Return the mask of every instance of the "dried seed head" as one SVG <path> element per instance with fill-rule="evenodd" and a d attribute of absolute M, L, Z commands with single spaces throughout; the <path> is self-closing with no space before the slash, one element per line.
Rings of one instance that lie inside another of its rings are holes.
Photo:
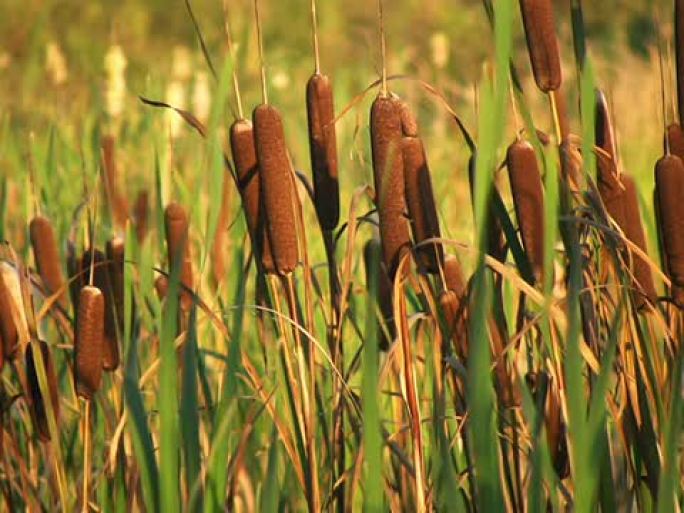
<path fill-rule="evenodd" d="M 155 280 L 154 285 L 157 296 L 160 300 L 164 300 L 168 293 L 168 285 L 169 287 L 168 278 L 164 275 L 159 275 Z"/>
<path fill-rule="evenodd" d="M 253 116 L 255 146 L 261 175 L 261 197 L 263 201 L 268 236 L 277 272 L 282 275 L 286 275 L 294 271 L 298 261 L 298 249 L 296 219 L 296 192 L 294 186 L 294 173 L 286 145 L 281 116 L 276 108 L 263 103 L 254 109 Z"/>
<path fill-rule="evenodd" d="M 64 280 L 60 263 L 60 259 L 59 252 L 53 227 L 49 220 L 45 217 L 41 216 L 36 216 L 31 220 L 29 228 L 35 263 L 39 274 L 48 293 L 52 294 L 60 291 L 59 303 L 63 308 L 67 308 L 67 299 L 66 290 L 64 290 Z"/>
<path fill-rule="evenodd" d="M 120 362 L 119 347 L 118 343 L 123 333 L 124 327 L 124 277 L 125 245 L 123 239 L 119 237 L 114 237 L 107 242 L 106 249 L 107 264 L 106 268 L 108 280 L 110 284 L 111 296 L 105 299 L 105 304 L 107 308 L 105 312 L 105 335 L 104 356 L 105 368 L 109 370 L 117 368 Z"/>
<path fill-rule="evenodd" d="M 680 308 L 684 308 L 684 165 L 679 157 L 672 155 L 666 155 L 657 162 L 655 170 L 656 196 L 659 217 L 661 238 L 667 265 L 667 271 L 672 283 L 672 294 L 674 301 Z"/>
<path fill-rule="evenodd" d="M 412 228 L 414 242 L 417 246 L 427 240 L 440 238 L 439 220 L 437 213 L 429 170 L 423 144 L 420 138 L 414 137 L 404 137 L 402 141 L 406 201 Z M 416 248 L 416 256 L 419 266 L 427 272 L 435 274 L 439 272 L 439 268 L 443 258 L 443 247 L 437 243 L 426 244 Z"/>
<path fill-rule="evenodd" d="M 230 144 L 237 175 L 239 189 L 241 196 L 242 204 L 255 258 L 260 265 L 262 272 L 275 273 L 275 268 L 266 231 L 264 212 L 262 206 L 260 192 L 261 175 L 258 165 L 252 123 L 248 120 L 236 120 L 230 127 Z"/>
<path fill-rule="evenodd" d="M 136 236 L 139 243 L 143 243 L 148 233 L 149 211 L 149 194 L 147 190 L 140 190 L 137 196 L 134 207 L 134 216 Z"/>
<path fill-rule="evenodd" d="M 21 333 L 27 333 L 27 326 L 20 286 L 19 276 L 14 268 L 6 262 L 0 262 L 0 338 L 2 341 L 2 351 L 5 359 L 13 359 L 16 355 L 21 344 Z M 23 326 L 17 326 L 17 323 L 23 323 Z"/>
<path fill-rule="evenodd" d="M 623 230 L 625 223 L 624 200 L 624 190 L 619 177 L 616 158 L 616 150 L 613 127 L 611 122 L 607 103 L 605 97 L 601 91 L 597 91 L 596 98 L 595 143 L 604 153 L 597 153 L 597 184 L 599 193 L 608 213 Z"/>
<path fill-rule="evenodd" d="M 536 83 L 539 89 L 546 93 L 557 90 L 561 86 L 562 79 L 559 50 L 556 36 L 552 0 L 520 0 L 520 4 L 529 54 Z"/>
<path fill-rule="evenodd" d="M 364 247 L 364 261 L 367 289 L 370 291 L 371 280 L 375 274 L 377 281 L 377 294 L 374 299 L 381 313 L 386 330 L 381 327 L 378 331 L 378 340 L 379 348 L 384 351 L 388 350 L 391 342 L 396 337 L 396 329 L 394 320 L 392 296 L 393 298 L 393 287 L 385 266 L 381 259 L 382 255 L 382 247 L 379 239 L 374 237 L 368 241 Z"/>
<path fill-rule="evenodd" d="M 633 178 L 629 175 L 623 174 L 621 178 L 625 189 L 624 198 L 625 226 L 624 230 L 626 237 L 647 255 L 648 251 L 644 229 L 641 217 L 637 191 Z M 653 279 L 652 271 L 648 263 L 634 253 L 632 257 L 636 293 L 634 295 L 637 306 L 640 310 L 645 307 L 647 301 L 655 303 L 657 295 Z"/>
<path fill-rule="evenodd" d="M 384 262 L 389 272 L 390 278 L 394 278 L 403 253 L 410 247 L 409 231 L 406 216 L 406 206 L 403 171 L 404 166 L 401 145 L 403 133 L 400 102 L 394 98 L 379 96 L 372 104 L 370 122 L 374 180 Z"/>
<path fill-rule="evenodd" d="M 188 217 L 184 208 L 178 203 L 172 202 L 165 208 L 165 226 L 167 247 L 167 251 L 170 273 L 177 267 L 180 269 L 180 283 L 185 288 L 189 290 L 193 290 L 193 273 L 189 240 L 189 224 Z M 180 292 L 180 305 L 183 310 L 188 310 L 192 305 L 193 299 L 191 294 L 186 289 Z"/>
<path fill-rule="evenodd" d="M 339 195 L 338 172 L 334 103 L 332 85 L 330 79 L 325 75 L 318 73 L 312 75 L 307 84 L 306 97 L 311 162 L 313 174 L 315 206 L 321 226 L 325 230 L 334 230 L 339 221 Z"/>
<path fill-rule="evenodd" d="M 105 300 L 102 291 L 96 287 L 86 286 L 80 290 L 79 307 L 77 317 L 77 327 L 75 335 L 74 354 L 75 358 L 74 369 L 77 394 L 85 399 L 90 400 L 100 387 L 102 374 L 104 347 L 104 326 Z"/>
<path fill-rule="evenodd" d="M 50 435 L 46 409 L 42 394 L 41 395 L 34 354 L 34 349 L 35 343 L 31 343 L 27 347 L 25 355 L 26 376 L 28 391 L 27 397 L 29 402 L 31 414 L 33 421 L 35 430 L 39 438 L 43 441 L 50 441 Z M 59 406 L 58 385 L 57 378 L 51 353 L 47 344 L 43 341 L 38 341 L 45 370 L 52 409 L 53 410 L 56 422 L 59 426 Z"/>
<path fill-rule="evenodd" d="M 684 159 L 684 132 L 679 124 L 673 123 L 667 127 L 665 152 L 669 148 L 670 152 L 681 159 Z"/>
<path fill-rule="evenodd" d="M 543 218 L 544 204 L 542 182 L 536 157 L 533 147 L 525 141 L 516 141 L 508 148 L 507 161 L 511 190 L 523 245 L 537 282 L 541 282 L 543 277 L 544 257 L 544 222 Z"/>

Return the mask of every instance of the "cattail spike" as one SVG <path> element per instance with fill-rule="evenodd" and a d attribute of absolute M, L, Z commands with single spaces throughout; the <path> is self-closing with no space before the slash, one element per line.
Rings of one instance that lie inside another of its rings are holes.
<path fill-rule="evenodd" d="M 253 116 L 255 145 L 261 176 L 261 196 L 266 222 L 268 236 L 276 270 L 280 275 L 286 275 L 294 271 L 298 260 L 298 246 L 296 224 L 296 191 L 294 187 L 294 172 L 287 149 L 281 116 L 276 108 L 263 104 L 254 109 Z"/>
<path fill-rule="evenodd" d="M 520 4 L 529 54 L 536 83 L 539 89 L 545 93 L 557 90 L 561 86 L 562 78 L 559 49 L 556 35 L 552 0 L 520 0 Z"/>
<path fill-rule="evenodd" d="M 38 272 L 48 293 L 55 293 L 60 292 L 59 303 L 62 307 L 66 309 L 67 305 L 66 291 L 64 285 L 64 279 L 60 265 L 60 257 L 54 230 L 48 218 L 39 215 L 32 219 L 29 227 L 31 243 Z"/>
<path fill-rule="evenodd" d="M 74 348 L 74 369 L 77 394 L 87 400 L 91 400 L 99 388 L 101 383 L 103 364 L 103 351 L 105 300 L 102 291 L 95 287 L 89 285 L 82 288 L 80 292 Z"/>
<path fill-rule="evenodd" d="M 308 81 L 306 91 L 310 154 L 314 186 L 314 201 L 319 220 L 323 230 L 329 231 L 335 229 L 339 222 L 339 193 L 337 152 L 333 90 L 330 79 L 325 75 L 316 72 Z"/>
<path fill-rule="evenodd" d="M 180 269 L 180 283 L 184 289 L 193 290 L 193 273 L 189 240 L 189 223 L 187 214 L 185 210 L 180 204 L 171 202 L 165 209 L 165 226 L 169 269 L 172 270 L 177 267 Z M 193 300 L 191 294 L 186 290 L 182 290 L 180 296 L 180 305 L 182 309 L 187 311 L 192 305 Z"/>

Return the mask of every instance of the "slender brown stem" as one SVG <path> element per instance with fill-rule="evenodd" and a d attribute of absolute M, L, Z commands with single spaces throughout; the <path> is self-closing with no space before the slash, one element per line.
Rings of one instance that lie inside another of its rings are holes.
<path fill-rule="evenodd" d="M 224 28 L 226 36 L 228 51 L 230 55 L 232 63 L 232 75 L 233 87 L 238 113 L 238 117 L 240 120 L 245 119 L 237 71 L 237 61 L 230 23 L 228 5 L 228 0 L 223 0 L 224 24 Z"/>
<path fill-rule="evenodd" d="M 318 74 L 320 73 L 320 56 L 319 49 L 318 30 L 317 17 L 316 4 L 316 0 L 311 0 L 311 11 L 312 33 L 313 44 L 315 65 L 315 73 Z"/>
<path fill-rule="evenodd" d="M 381 52 L 382 77 L 381 88 L 381 95 L 384 97 L 388 95 L 387 77 L 386 48 L 383 7 L 383 0 L 378 0 L 379 35 Z"/>
<path fill-rule="evenodd" d="M 90 426 L 89 425 L 91 400 L 85 400 L 83 421 L 84 453 L 83 478 L 82 512 L 87 513 L 89 510 L 88 506 L 89 486 L 89 477 L 91 454 Z"/>
<path fill-rule="evenodd" d="M 268 104 L 268 96 L 266 80 L 266 75 L 263 45 L 263 38 L 259 11 L 258 0 L 254 0 L 254 8 L 258 48 L 258 53 L 259 57 L 261 78 L 262 96 L 262 100 L 263 104 Z"/>

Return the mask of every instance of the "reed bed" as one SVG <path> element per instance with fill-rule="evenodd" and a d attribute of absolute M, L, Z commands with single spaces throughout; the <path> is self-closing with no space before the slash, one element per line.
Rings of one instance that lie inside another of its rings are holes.
<path fill-rule="evenodd" d="M 284 47 L 304 33 L 293 2 L 254 1 L 258 48 L 247 41 L 253 19 L 246 6 L 225 0 L 221 24 L 192 2 L 185 5 L 199 51 L 176 47 L 169 59 L 171 76 L 146 71 L 138 55 L 126 55 L 138 25 L 113 30 L 107 58 L 108 90 L 79 108 L 80 90 L 71 77 L 56 88 L 40 80 L 41 95 L 74 98 L 66 112 L 57 101 L 29 116 L 20 115 L 40 68 L 30 69 L 21 80 L 21 98 L 0 121 L 0 498 L 2 511 L 131 511 L 135 512 L 310 511 L 598 512 L 682 510 L 682 493 L 684 243 L 684 138 L 676 112 L 682 89 L 681 1 L 659 13 L 661 118 L 647 105 L 623 107 L 619 99 L 632 81 L 606 82 L 594 37 L 585 38 L 582 1 L 572 1 L 568 12 L 549 0 L 486 0 L 480 4 L 457 3 L 459 20 L 478 20 L 479 51 L 462 47 L 450 24 L 429 41 L 421 20 L 438 21 L 429 5 L 404 17 L 410 7 L 378 0 L 378 62 L 365 62 L 353 48 L 368 40 L 362 23 L 348 45 L 329 36 L 354 14 L 354 3 L 310 1 L 313 49 Z M 139 86 L 150 96 L 168 88 L 169 100 L 120 101 Z M 639 140 L 624 139 L 636 110 L 644 121 Z M 478 79 L 461 60 L 467 49 L 477 61 Z M 293 60 L 313 53 L 315 71 Z M 668 56 L 669 25 L 674 25 L 674 60 Z M 262 34 L 261 19 L 279 16 Z M 274 57 L 266 66 L 263 43 Z M 424 60 L 423 44 L 435 53 Z"/>

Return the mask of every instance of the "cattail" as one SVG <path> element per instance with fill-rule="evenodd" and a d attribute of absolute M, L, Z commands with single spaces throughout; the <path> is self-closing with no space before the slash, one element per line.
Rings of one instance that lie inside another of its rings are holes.
<path fill-rule="evenodd" d="M 154 285 L 157 296 L 160 300 L 164 300 L 168 294 L 168 290 L 169 284 L 167 276 L 163 275 L 159 275 L 154 281 Z"/>
<path fill-rule="evenodd" d="M 149 194 L 147 190 L 139 191 L 135 201 L 133 214 L 135 227 L 136 236 L 139 243 L 143 243 L 148 233 L 149 211 Z"/>
<path fill-rule="evenodd" d="M 328 76 L 316 72 L 308 81 L 306 91 L 310 154 L 313 176 L 315 206 L 321 226 L 326 231 L 334 230 L 339 223 L 339 195 L 338 172 L 334 103 L 332 85 Z"/>
<path fill-rule="evenodd" d="M 30 233 L 31 243 L 38 272 L 48 293 L 50 294 L 60 292 L 59 303 L 63 308 L 66 308 L 67 302 L 66 290 L 64 290 L 64 280 L 60 263 L 60 257 L 53 227 L 49 220 L 45 217 L 38 215 L 31 220 L 29 229 Z"/>
<path fill-rule="evenodd" d="M 275 108 L 267 104 L 262 104 L 255 108 L 253 114 L 255 147 L 261 175 L 261 194 L 266 222 L 267 232 L 276 270 L 280 275 L 286 275 L 294 271 L 298 260 L 298 250 L 296 220 L 296 192 L 294 188 L 294 174 L 286 146 L 281 116 Z"/>
<path fill-rule="evenodd" d="M 672 295 L 675 303 L 679 308 L 684 308 L 684 165 L 679 157 L 672 155 L 666 155 L 657 162 L 655 170 L 656 198 L 661 237 L 668 274 L 672 283 Z"/>
<path fill-rule="evenodd" d="M 675 11 L 674 15 L 675 21 L 675 39 L 676 61 L 677 83 L 677 88 L 680 124 L 684 124 L 684 0 L 675 0 Z"/>
<path fill-rule="evenodd" d="M 597 147 L 601 149 L 604 153 L 598 153 L 597 164 L 598 190 L 607 212 L 623 230 L 625 226 L 624 197 L 624 189 L 619 179 L 616 157 L 616 150 L 613 127 L 609 115 L 607 102 L 604 95 L 601 91 L 597 91 L 596 100 L 595 141 Z"/>
<path fill-rule="evenodd" d="M 633 177 L 623 174 L 622 181 L 625 189 L 624 198 L 625 226 L 624 230 L 627 238 L 646 254 L 648 253 L 645 233 L 641 217 L 637 192 Z M 646 306 L 646 300 L 652 303 L 656 301 L 657 295 L 650 266 L 647 262 L 637 255 L 633 255 L 633 271 L 637 291 L 634 296 L 638 308 L 641 309 Z"/>
<path fill-rule="evenodd" d="M 21 333 L 27 333 L 27 327 L 21 292 L 19 277 L 15 269 L 9 264 L 5 262 L 0 262 L 0 338 L 2 341 L 2 351 L 5 359 L 14 359 L 20 346 L 20 342 Z M 17 326 L 17 322 L 23 323 L 23 331 L 21 326 Z"/>
<path fill-rule="evenodd" d="M 40 439 L 45 442 L 50 441 L 50 435 L 46 409 L 43 397 L 41 393 L 39 383 L 33 351 L 36 343 L 39 345 L 47 379 L 48 392 L 56 422 L 59 424 L 59 408 L 58 385 L 57 378 L 51 353 L 47 344 L 43 340 L 27 345 L 25 356 L 26 373 L 28 392 L 27 397 L 29 402 L 31 414 L 34 424 L 35 431 Z"/>
<path fill-rule="evenodd" d="M 417 245 L 429 239 L 440 238 L 439 221 L 435 204 L 430 174 L 423 144 L 421 139 L 417 137 L 404 137 L 402 141 L 402 153 L 404 165 L 405 193 L 414 241 Z M 437 274 L 443 258 L 443 248 L 438 242 L 418 247 L 415 252 L 420 266 L 430 273 Z"/>
<path fill-rule="evenodd" d="M 506 258 L 507 248 L 507 244 L 500 217 L 497 214 L 493 204 L 497 201 L 502 204 L 502 200 L 495 183 L 492 188 L 492 200 L 489 202 L 487 216 L 490 224 L 487 235 L 487 250 L 488 254 L 500 262 L 504 262 Z M 475 188 L 476 174 L 476 155 L 474 152 L 469 159 L 468 166 L 468 174 L 471 197 L 471 203 L 474 209 Z"/>
<path fill-rule="evenodd" d="M 669 147 L 669 152 L 683 160 L 684 158 L 684 132 L 679 124 L 673 123 L 667 127 L 666 137 L 667 139 L 665 149 L 666 153 Z"/>
<path fill-rule="evenodd" d="M 406 203 L 404 190 L 403 161 L 401 146 L 403 132 L 402 126 L 401 103 L 392 97 L 378 96 L 372 105 L 370 118 L 371 140 L 374 180 L 381 238 L 383 250 L 383 259 L 391 279 L 395 277 L 402 254 L 410 247 L 409 231 L 406 217 Z"/>
<path fill-rule="evenodd" d="M 456 257 L 450 255 L 445 258 L 443 272 L 444 272 L 445 288 L 440 294 L 439 301 L 443 314 L 449 330 L 449 336 L 452 340 L 459 358 L 463 360 L 467 360 L 468 350 L 468 329 L 466 312 L 468 301 L 466 284 L 460 264 Z"/>
<path fill-rule="evenodd" d="M 193 274 L 189 242 L 188 238 L 189 234 L 189 224 L 187 215 L 184 208 L 177 203 L 170 203 L 165 210 L 165 225 L 169 268 L 172 272 L 177 266 L 180 270 L 180 282 L 186 289 L 193 290 Z M 193 300 L 191 295 L 186 291 L 181 291 L 181 305 L 182 309 L 186 310 L 190 308 Z"/>
<path fill-rule="evenodd" d="M 86 286 L 80 290 L 79 307 L 77 317 L 77 327 L 75 335 L 74 354 L 74 369 L 77 394 L 85 399 L 90 400 L 100 387 L 102 375 L 104 347 L 103 348 L 105 301 L 102 291 L 96 287 Z"/>
<path fill-rule="evenodd" d="M 123 227 L 128 219 L 129 206 L 125 196 L 121 192 L 119 188 L 119 172 L 116 157 L 116 140 L 112 135 L 107 135 L 102 138 L 103 174 L 105 189 L 105 195 L 108 201 L 115 221 L 117 225 Z"/>
<path fill-rule="evenodd" d="M 402 132 L 403 136 L 408 137 L 418 137 L 418 125 L 417 120 L 413 112 L 406 101 L 400 101 L 401 114 Z"/>
<path fill-rule="evenodd" d="M 543 276 L 544 258 L 544 223 L 543 219 L 544 205 L 542 182 L 536 157 L 533 147 L 525 141 L 518 140 L 509 147 L 507 153 L 507 164 L 512 195 L 524 249 L 527 254 L 536 282 L 540 282 Z"/>
<path fill-rule="evenodd" d="M 118 367 L 120 359 L 118 342 L 123 333 L 124 325 L 124 277 L 125 245 L 123 239 L 119 237 L 114 237 L 106 243 L 106 252 L 107 264 L 105 268 L 110 286 L 110 297 L 105 299 L 105 303 L 108 308 L 105 312 L 104 325 L 105 334 L 104 357 L 105 368 L 111 370 Z"/>
<path fill-rule="evenodd" d="M 248 120 L 236 120 L 230 127 L 230 144 L 237 175 L 238 187 L 241 197 L 243 209 L 255 257 L 263 272 L 274 273 L 275 268 L 266 231 L 265 222 L 260 196 L 260 188 L 261 178 L 257 160 L 252 123 Z"/>
<path fill-rule="evenodd" d="M 393 287 L 386 268 L 381 258 L 382 252 L 382 247 L 378 238 L 373 238 L 368 241 L 364 247 L 364 263 L 367 287 L 370 291 L 370 283 L 374 275 L 377 282 L 376 297 L 370 299 L 377 304 L 381 314 L 387 331 L 380 329 L 378 332 L 378 344 L 380 349 L 384 351 L 388 350 L 391 342 L 395 338 L 396 330 L 394 322 L 393 305 L 392 299 L 393 295 Z"/>
<path fill-rule="evenodd" d="M 557 90 L 561 84 L 562 80 L 559 49 L 556 35 L 552 0 L 520 0 L 520 4 L 529 54 L 536 83 L 539 89 L 546 93 Z"/>

